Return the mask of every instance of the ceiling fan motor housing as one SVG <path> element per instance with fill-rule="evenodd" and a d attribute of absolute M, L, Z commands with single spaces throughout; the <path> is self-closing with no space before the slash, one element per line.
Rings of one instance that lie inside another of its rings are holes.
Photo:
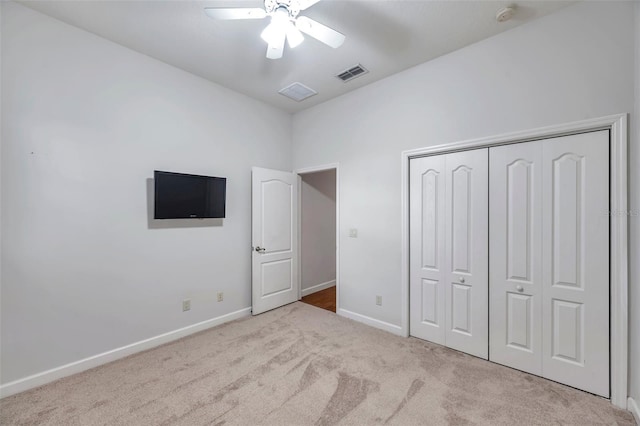
<path fill-rule="evenodd" d="M 300 11 L 300 5 L 298 0 L 265 0 L 264 3 L 265 9 L 268 15 L 272 15 L 279 9 L 285 9 L 288 13 L 290 19 L 295 19 Z"/>

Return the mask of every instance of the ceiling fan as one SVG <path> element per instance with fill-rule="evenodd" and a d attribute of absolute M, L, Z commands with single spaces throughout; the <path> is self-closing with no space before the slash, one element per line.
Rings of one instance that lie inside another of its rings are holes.
<path fill-rule="evenodd" d="M 312 6 L 320 0 L 264 0 L 264 9 L 260 8 L 205 8 L 205 12 L 210 18 L 222 20 L 259 19 L 270 17 L 271 21 L 261 34 L 262 39 L 268 43 L 266 56 L 270 59 L 278 59 L 282 57 L 286 38 L 290 48 L 298 46 L 304 39 L 302 32 L 332 47 L 336 48 L 342 45 L 345 39 L 344 35 L 314 20 L 304 16 L 298 16 L 300 12 Z"/>

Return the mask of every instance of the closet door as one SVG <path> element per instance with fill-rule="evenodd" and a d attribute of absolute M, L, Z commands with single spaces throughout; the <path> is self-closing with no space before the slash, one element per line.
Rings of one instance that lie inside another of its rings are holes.
<path fill-rule="evenodd" d="M 530 142 L 490 148 L 490 172 L 489 176 L 490 204 L 490 360 L 537 375 L 542 375 L 542 183 L 542 143 Z"/>
<path fill-rule="evenodd" d="M 410 160 L 410 335 L 444 345 L 445 341 L 445 268 L 444 264 L 445 254 L 445 155 L 438 155 Z"/>
<path fill-rule="evenodd" d="M 445 232 L 445 311 L 446 331 L 445 340 L 447 346 L 486 359 L 488 355 L 488 149 L 480 149 L 446 155 Z"/>
<path fill-rule="evenodd" d="M 542 364 L 543 376 L 605 397 L 609 397 L 609 218 L 607 213 L 609 208 L 609 131 L 600 131 L 546 140 L 542 142 L 543 171 L 543 332 L 543 353 Z"/>

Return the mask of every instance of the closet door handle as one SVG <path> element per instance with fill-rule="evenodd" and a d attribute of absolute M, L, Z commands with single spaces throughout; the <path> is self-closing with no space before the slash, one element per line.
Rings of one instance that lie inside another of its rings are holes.
<path fill-rule="evenodd" d="M 465 283 L 465 279 L 464 277 L 460 277 L 459 279 L 460 283 Z"/>
<path fill-rule="evenodd" d="M 516 288 L 517 291 L 519 292 L 523 292 L 524 288 L 521 285 L 517 285 Z"/>

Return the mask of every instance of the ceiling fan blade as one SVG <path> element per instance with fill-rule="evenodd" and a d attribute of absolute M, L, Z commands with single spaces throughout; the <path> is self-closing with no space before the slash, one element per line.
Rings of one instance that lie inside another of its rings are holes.
<path fill-rule="evenodd" d="M 283 31 L 276 36 L 272 37 L 271 41 L 268 46 L 267 50 L 266 57 L 270 59 L 277 59 L 282 58 L 283 54 L 284 47 L 286 35 L 287 34 Z"/>
<path fill-rule="evenodd" d="M 205 12 L 210 18 L 222 20 L 252 19 L 261 19 L 266 17 L 266 10 L 259 8 L 205 8 Z"/>
<path fill-rule="evenodd" d="M 337 48 L 341 46 L 345 40 L 345 35 L 336 31 L 305 16 L 301 16 L 296 19 L 296 27 L 301 31 L 315 38 L 333 48 Z"/>
<path fill-rule="evenodd" d="M 299 4 L 300 10 L 304 10 L 312 6 L 321 0 L 299 0 Z"/>

